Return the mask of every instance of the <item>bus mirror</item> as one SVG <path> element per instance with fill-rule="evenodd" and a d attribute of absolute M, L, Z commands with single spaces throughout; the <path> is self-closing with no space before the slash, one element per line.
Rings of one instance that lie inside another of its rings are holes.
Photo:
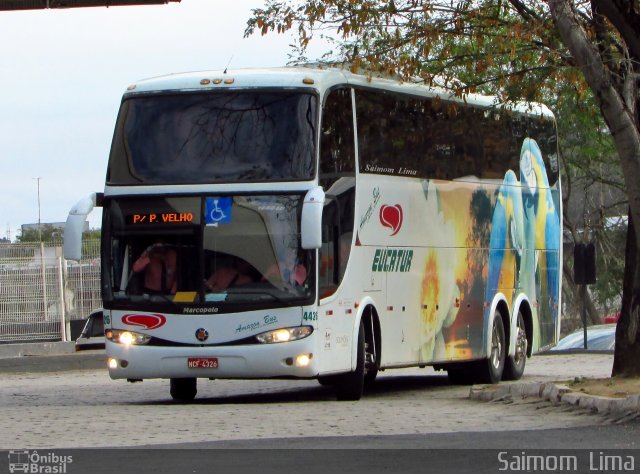
<path fill-rule="evenodd" d="M 103 193 L 93 193 L 87 197 L 81 200 L 72 207 L 67 218 L 64 231 L 64 255 L 65 259 L 78 261 L 81 257 L 82 239 L 82 235 L 85 227 L 85 223 L 88 215 L 96 206 L 102 206 Z"/>
<path fill-rule="evenodd" d="M 322 214 L 325 198 L 325 193 L 321 187 L 315 187 L 308 191 L 305 197 L 302 210 L 301 223 L 301 245 L 303 249 L 317 249 L 321 248 L 322 242 Z"/>

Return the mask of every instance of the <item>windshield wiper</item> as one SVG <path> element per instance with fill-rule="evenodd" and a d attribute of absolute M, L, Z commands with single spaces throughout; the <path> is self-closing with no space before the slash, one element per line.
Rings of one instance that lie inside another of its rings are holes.
<path fill-rule="evenodd" d="M 288 306 L 292 306 L 296 303 L 290 299 L 286 299 L 278 295 L 279 290 L 262 289 L 258 290 L 253 288 L 242 288 L 237 287 L 226 290 L 227 294 L 232 295 L 240 294 L 243 295 L 266 295 L 272 298 L 282 304 Z"/>

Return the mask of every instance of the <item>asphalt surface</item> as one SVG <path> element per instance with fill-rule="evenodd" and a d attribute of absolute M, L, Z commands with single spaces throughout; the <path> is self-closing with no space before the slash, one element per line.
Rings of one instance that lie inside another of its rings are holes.
<path fill-rule="evenodd" d="M 492 386 L 475 387 L 470 390 L 470 399 L 488 401 L 499 399 L 518 397 L 537 397 L 555 403 L 572 405 L 602 413 L 640 413 L 640 394 L 633 394 L 623 399 L 614 399 L 592 396 L 572 391 L 561 382 L 578 377 L 586 377 L 605 378 L 610 376 L 613 354 L 609 352 L 590 353 L 574 351 L 553 351 L 540 354 L 529 360 L 524 380 Z M 76 351 L 73 342 L 47 342 L 43 343 L 6 344 L 0 345 L 0 373 L 42 373 L 84 370 L 99 370 L 106 366 L 106 356 L 104 350 L 94 350 Z M 531 365 L 546 368 L 532 373 Z"/>
<path fill-rule="evenodd" d="M 577 472 L 593 472 L 589 462 L 604 455 L 618 456 L 638 468 L 640 460 L 637 441 L 640 437 L 639 410 L 629 405 L 622 411 L 607 398 L 602 406 L 579 404 L 594 398 L 563 390 L 562 382 L 578 377 L 609 377 L 612 365 L 613 354 L 554 354 L 530 358 L 523 380 L 491 386 L 450 387 L 442 375 L 431 375 L 417 368 L 383 372 L 376 390 L 354 404 L 335 403 L 329 390 L 311 381 L 260 381 L 260 390 L 242 381 L 216 381 L 203 384 L 195 404 L 182 406 L 166 401 L 166 381 L 152 380 L 133 385 L 109 380 L 105 369 L 106 356 L 103 350 L 75 352 L 69 343 L 0 347 L 0 379 L 3 385 L 3 425 L 14 435 L 2 438 L 5 449 L 29 446 L 42 457 L 34 472 L 107 472 L 200 473 L 208 472 L 261 473 L 303 471 L 307 474 L 319 472 L 361 473 L 417 472 L 438 473 L 493 473 L 502 471 L 504 455 L 517 461 L 527 454 L 565 454 L 578 460 Z M 9 471 L 10 451 L 0 452 L 0 473 Z M 60 471 L 45 470 L 56 466 L 46 460 L 64 458 L 70 461 Z M 557 408 L 574 396 L 573 407 Z M 253 387 L 254 394 L 247 394 L 244 387 Z M 466 409 L 463 420 L 455 414 Z M 87 447 L 78 451 L 64 446 Z"/>
<path fill-rule="evenodd" d="M 553 351 L 540 354 L 529 360 L 524 380 L 491 386 L 472 387 L 469 394 L 471 399 L 486 401 L 509 398 L 538 397 L 555 404 L 567 404 L 601 413 L 640 414 L 640 394 L 632 394 L 624 398 L 610 398 L 593 396 L 572 391 L 561 382 L 578 377 L 607 378 L 610 374 L 613 354 L 609 352 L 590 353 L 575 351 Z M 73 342 L 47 342 L 43 343 L 6 344 L 0 345 L 0 373 L 50 373 L 83 370 L 99 370 L 106 366 L 106 356 L 104 350 L 91 350 L 77 351 Z M 531 365 L 547 369 L 532 372 Z"/>

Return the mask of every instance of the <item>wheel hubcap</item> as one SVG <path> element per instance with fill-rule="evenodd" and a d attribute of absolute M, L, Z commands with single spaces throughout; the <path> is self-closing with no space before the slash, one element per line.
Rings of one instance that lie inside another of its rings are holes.
<path fill-rule="evenodd" d="M 518 364 L 522 362 L 526 356 L 527 347 L 527 343 L 526 334 L 525 330 L 519 325 L 518 330 L 516 347 L 515 358 L 515 362 Z"/>
<path fill-rule="evenodd" d="M 492 334 L 492 345 L 491 358 L 493 366 L 497 369 L 500 365 L 500 358 L 502 351 L 502 341 L 498 332 L 495 322 L 494 323 Z"/>
<path fill-rule="evenodd" d="M 371 349 L 370 348 L 368 343 L 365 343 L 365 372 L 368 372 L 375 369 L 376 364 L 375 355 Z"/>

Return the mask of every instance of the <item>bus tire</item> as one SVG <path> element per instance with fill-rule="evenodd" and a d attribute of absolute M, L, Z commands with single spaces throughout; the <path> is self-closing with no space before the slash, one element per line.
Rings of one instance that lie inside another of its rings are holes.
<path fill-rule="evenodd" d="M 505 335 L 504 324 L 499 310 L 495 310 L 491 333 L 491 345 L 488 358 L 482 360 L 478 362 L 478 370 L 477 375 L 480 383 L 498 384 L 502 377 L 505 365 L 506 353 Z"/>
<path fill-rule="evenodd" d="M 197 378 L 170 378 L 170 393 L 173 400 L 180 402 L 188 402 L 193 401 L 197 393 Z"/>
<path fill-rule="evenodd" d="M 514 356 L 508 356 L 505 365 L 502 380 L 519 380 L 523 375 L 525 368 L 527 355 L 528 343 L 524 318 L 521 312 L 518 312 L 517 323 L 515 347 L 515 352 Z"/>
<path fill-rule="evenodd" d="M 377 367 L 373 367 L 369 369 L 368 369 L 364 377 L 364 386 L 368 389 L 372 387 L 375 383 L 376 378 L 378 373 L 378 369 Z"/>
<path fill-rule="evenodd" d="M 359 400 L 362 396 L 364 387 L 365 367 L 365 342 L 364 327 L 361 321 L 359 329 L 357 344 L 357 356 L 356 367 L 354 371 L 341 375 L 336 386 L 336 391 L 337 399 L 341 401 L 354 401 Z"/>
<path fill-rule="evenodd" d="M 380 361 L 379 352 L 375 351 L 380 342 L 376 343 L 376 336 L 375 331 L 372 326 L 370 333 L 365 334 L 365 347 L 364 351 L 365 355 L 365 364 L 364 385 L 365 389 L 370 389 L 374 384 L 380 368 Z"/>

